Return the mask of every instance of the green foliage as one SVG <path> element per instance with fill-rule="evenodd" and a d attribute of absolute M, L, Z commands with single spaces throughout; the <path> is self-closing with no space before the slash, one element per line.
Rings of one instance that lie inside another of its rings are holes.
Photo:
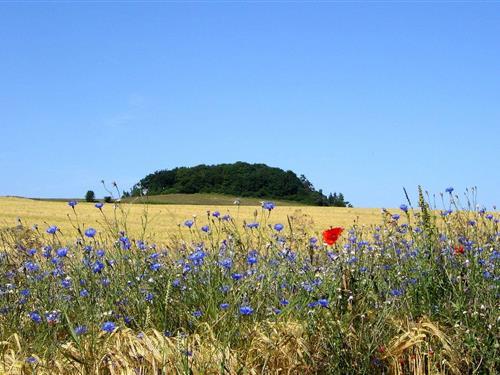
<path fill-rule="evenodd" d="M 148 175 L 132 188 L 131 196 L 140 196 L 142 189 L 146 188 L 149 195 L 182 193 L 186 194 L 203 193 L 213 193 L 244 197 L 252 197 L 289 200 L 313 205 L 346 207 L 350 204 L 344 200 L 342 193 L 331 195 L 331 199 L 323 194 L 322 190 L 316 191 L 312 183 L 303 175 L 299 177 L 293 172 L 271 167 L 264 164 L 251 164 L 243 162 L 237 162 L 232 164 L 206 165 L 200 165 L 193 167 L 182 167 L 169 170 L 162 170 Z"/>
<path fill-rule="evenodd" d="M 85 196 L 86 203 L 87 202 L 94 202 L 95 200 L 95 195 L 94 191 L 90 190 L 88 190 Z"/>
<path fill-rule="evenodd" d="M 111 196 L 105 196 L 104 198 L 104 202 L 108 203 L 112 203 L 113 200 Z"/>

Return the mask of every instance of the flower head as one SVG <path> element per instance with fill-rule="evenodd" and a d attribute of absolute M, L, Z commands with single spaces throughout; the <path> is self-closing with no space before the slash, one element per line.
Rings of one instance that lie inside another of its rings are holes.
<path fill-rule="evenodd" d="M 85 236 L 86 236 L 90 238 L 92 238 L 96 235 L 97 231 L 93 228 L 88 228 L 85 232 Z"/>
<path fill-rule="evenodd" d="M 74 200 L 70 200 L 68 203 L 69 206 L 73 208 L 77 205 L 78 202 Z"/>
<path fill-rule="evenodd" d="M 191 228 L 193 226 L 194 222 L 193 220 L 186 220 L 184 223 L 185 226 L 189 228 Z"/>
<path fill-rule="evenodd" d="M 283 224 L 278 223 L 274 225 L 274 229 L 279 232 L 284 228 Z"/>
<path fill-rule="evenodd" d="M 331 245 L 335 244 L 342 233 L 344 229 L 340 227 L 331 228 L 331 229 L 323 231 L 323 238 L 324 242 L 331 246 Z"/>
<path fill-rule="evenodd" d="M 95 207 L 99 209 L 103 209 L 101 208 L 105 205 L 103 204 L 105 203 L 99 202 L 95 204 Z"/>
<path fill-rule="evenodd" d="M 102 330 L 106 332 L 111 333 L 116 329 L 116 325 L 112 322 L 110 321 L 106 321 L 108 322 L 103 323 L 101 327 Z"/>
<path fill-rule="evenodd" d="M 241 306 L 239 310 L 241 315 L 250 315 L 252 314 L 254 310 L 249 306 Z"/>
<path fill-rule="evenodd" d="M 58 227 L 54 225 L 55 226 L 51 226 L 45 231 L 49 234 L 53 234 L 52 235 L 56 234 L 59 228 Z"/>
<path fill-rule="evenodd" d="M 275 208 L 275 206 L 274 202 L 268 201 L 264 201 L 266 202 L 262 202 L 262 208 L 267 210 L 270 211 Z"/>

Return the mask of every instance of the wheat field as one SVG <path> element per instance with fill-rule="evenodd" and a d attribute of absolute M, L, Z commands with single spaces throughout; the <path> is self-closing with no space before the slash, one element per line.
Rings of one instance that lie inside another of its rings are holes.
<path fill-rule="evenodd" d="M 122 204 L 123 211 L 127 214 L 128 231 L 131 236 L 141 230 L 141 220 L 146 212 L 148 217 L 147 236 L 157 242 L 165 240 L 172 234 L 176 233 L 180 230 L 188 230 L 181 225 L 185 220 L 190 219 L 195 215 L 197 223 L 201 226 L 208 222 L 207 212 L 219 211 L 221 215 L 230 214 L 240 226 L 245 222 L 260 221 L 263 210 L 258 206 L 240 206 L 162 205 Z M 0 228 L 13 227 L 19 224 L 18 218 L 24 226 L 30 227 L 36 224 L 41 230 L 45 230 L 49 225 L 57 225 L 65 237 L 74 235 L 75 231 L 69 218 L 75 218 L 72 208 L 66 202 L 44 201 L 21 198 L 0 197 Z M 301 221 L 311 227 L 314 231 L 319 232 L 331 226 L 342 226 L 347 228 L 356 223 L 360 225 L 369 225 L 379 223 L 381 219 L 380 209 L 366 208 L 349 208 L 302 206 L 277 206 L 266 221 L 270 224 L 280 223 L 287 224 L 287 216 L 301 216 Z M 78 218 L 83 227 L 93 227 L 99 230 L 103 225 L 103 217 L 101 212 L 91 203 L 80 202 L 75 208 L 78 214 Z M 114 217 L 115 205 L 111 203 L 104 206 L 102 211 L 109 219 Z"/>

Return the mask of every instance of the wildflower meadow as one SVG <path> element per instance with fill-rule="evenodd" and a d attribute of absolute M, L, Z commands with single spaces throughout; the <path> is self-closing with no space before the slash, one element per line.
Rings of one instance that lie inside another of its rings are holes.
<path fill-rule="evenodd" d="M 141 233 L 128 232 L 122 203 L 96 203 L 94 209 L 104 217 L 100 227 L 85 226 L 80 219 L 78 202 L 70 200 L 66 208 L 74 233 L 62 235 L 59 227 L 50 223 L 32 229 L 23 226 L 0 230 L 0 374 L 408 374 L 490 374 L 499 373 L 499 285 L 498 262 L 500 255 L 499 217 L 495 210 L 483 208 L 474 201 L 475 189 L 461 201 L 452 188 L 445 189 L 440 203 L 431 202 L 420 189 L 418 204 L 408 201 L 395 210 L 382 210 L 379 224 L 344 227 L 334 222 L 318 232 L 296 216 L 279 222 L 273 218 L 280 207 L 271 202 L 263 202 L 257 213 L 241 224 L 229 213 L 210 210 L 204 216 L 186 217 L 181 226 L 158 244 L 147 237 L 147 208 L 143 212 Z M 104 214 L 105 205 L 113 206 L 112 215 Z"/>

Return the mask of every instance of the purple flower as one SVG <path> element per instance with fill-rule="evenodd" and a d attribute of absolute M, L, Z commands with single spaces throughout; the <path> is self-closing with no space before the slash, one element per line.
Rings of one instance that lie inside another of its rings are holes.
<path fill-rule="evenodd" d="M 103 204 L 105 203 L 99 202 L 95 204 L 95 207 L 99 209 L 103 209 L 101 208 L 105 205 Z"/>
<path fill-rule="evenodd" d="M 252 314 L 254 310 L 249 306 L 241 306 L 239 310 L 241 315 L 250 315 Z"/>
<path fill-rule="evenodd" d="M 454 189 L 453 187 L 449 187 L 445 189 L 445 193 L 446 192 L 450 194 L 453 194 L 451 193 L 455 190 Z"/>
<path fill-rule="evenodd" d="M 243 277 L 242 274 L 238 273 L 233 273 L 231 276 L 233 280 L 239 280 Z"/>
<path fill-rule="evenodd" d="M 79 294 L 80 294 L 81 297 L 85 297 L 89 296 L 89 292 L 85 289 L 84 289 L 82 290 L 81 290 Z"/>
<path fill-rule="evenodd" d="M 275 208 L 275 204 L 273 202 L 269 201 L 264 201 L 266 202 L 262 202 L 262 208 L 266 209 L 266 210 L 270 211 Z"/>
<path fill-rule="evenodd" d="M 77 201 L 73 200 L 72 200 L 68 202 L 68 205 L 73 208 L 77 205 Z"/>
<path fill-rule="evenodd" d="M 152 264 L 151 263 L 150 269 L 153 271 L 157 271 L 161 268 L 161 264 L 157 262 Z"/>
<path fill-rule="evenodd" d="M 284 228 L 283 224 L 278 223 L 274 225 L 274 229 L 279 232 Z"/>
<path fill-rule="evenodd" d="M 116 325 L 112 322 L 110 321 L 106 321 L 108 322 L 103 323 L 101 327 L 102 330 L 106 332 L 111 333 L 116 329 Z"/>
<path fill-rule="evenodd" d="M 403 212 L 408 212 L 408 206 L 404 204 L 402 204 L 401 203 L 400 208 Z"/>
<path fill-rule="evenodd" d="M 259 226 L 259 223 L 255 222 L 250 223 L 246 224 L 246 228 L 247 227 L 251 229 L 260 227 Z"/>
<path fill-rule="evenodd" d="M 194 222 L 193 220 L 186 220 L 184 223 L 185 226 L 189 228 L 191 228 L 193 226 Z"/>
<path fill-rule="evenodd" d="M 37 311 L 33 311 L 28 314 L 32 321 L 36 323 L 36 324 L 40 324 L 42 321 L 42 319 L 40 315 Z"/>
<path fill-rule="evenodd" d="M 317 302 L 319 306 L 324 307 L 324 308 L 328 307 L 328 300 L 326 299 L 319 299 Z"/>
<path fill-rule="evenodd" d="M 83 335 L 88 332 L 88 328 L 84 325 L 80 326 L 77 326 L 74 331 L 77 336 L 79 336 Z"/>
<path fill-rule="evenodd" d="M 96 234 L 97 233 L 95 229 L 93 228 L 88 228 L 85 232 L 85 236 L 90 237 L 88 238 L 93 238 Z"/>
<path fill-rule="evenodd" d="M 206 226 L 202 226 L 201 229 L 202 231 L 207 233 L 211 230 L 210 229 L 208 225 L 204 225 Z"/>
<path fill-rule="evenodd" d="M 212 214 L 213 217 L 219 218 L 220 214 L 220 212 L 216 211 L 215 210 Z"/>
<path fill-rule="evenodd" d="M 192 313 L 193 317 L 198 318 L 199 318 L 204 314 L 199 310 L 197 310 Z"/>
<path fill-rule="evenodd" d="M 64 248 L 59 248 L 56 252 L 57 256 L 60 257 L 66 257 L 68 252 L 68 248 L 66 248 L 62 247 Z"/>
<path fill-rule="evenodd" d="M 221 303 L 219 307 L 223 310 L 225 310 L 229 308 L 229 303 Z"/>
<path fill-rule="evenodd" d="M 49 234 L 52 234 L 53 235 L 57 233 L 58 229 L 58 227 L 54 225 L 55 226 L 51 226 L 45 231 Z"/>
<path fill-rule="evenodd" d="M 400 215 L 398 214 L 393 214 L 392 217 L 392 219 L 396 221 L 400 219 Z"/>

